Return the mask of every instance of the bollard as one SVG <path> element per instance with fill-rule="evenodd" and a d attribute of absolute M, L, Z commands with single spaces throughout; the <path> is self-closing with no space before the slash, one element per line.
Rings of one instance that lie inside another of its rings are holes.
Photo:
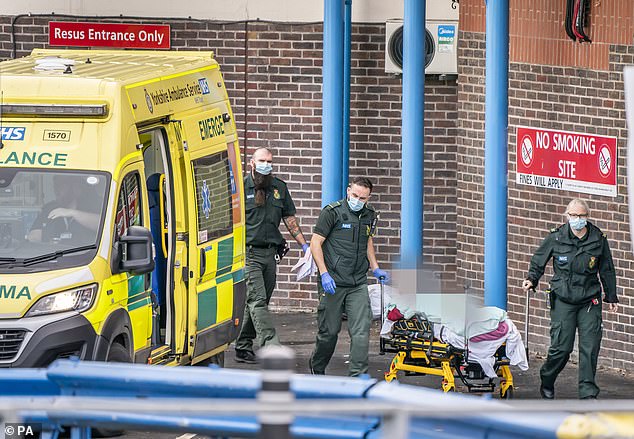
<path fill-rule="evenodd" d="M 278 403 L 292 403 L 294 396 L 290 389 L 290 380 L 293 373 L 295 358 L 295 354 L 292 349 L 284 346 L 275 345 L 265 347 L 258 351 L 258 357 L 262 370 L 262 387 L 257 396 L 258 401 L 264 406 L 268 406 Z M 258 417 L 261 428 L 259 438 L 264 439 L 291 439 L 290 427 L 294 418 L 293 413 L 261 413 Z"/>

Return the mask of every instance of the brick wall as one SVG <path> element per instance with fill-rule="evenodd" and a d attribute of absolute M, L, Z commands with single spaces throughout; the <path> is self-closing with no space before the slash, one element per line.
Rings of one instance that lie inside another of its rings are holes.
<path fill-rule="evenodd" d="M 628 222 L 626 175 L 626 133 L 622 70 L 624 65 L 634 63 L 634 48 L 631 44 L 633 9 L 631 1 L 593 2 L 590 32 L 595 41 L 592 45 L 575 43 L 566 39 L 562 15 L 565 2 L 539 1 L 530 4 L 530 14 L 523 3 L 511 1 L 511 39 L 509 75 L 508 258 L 508 276 L 508 311 L 520 328 L 524 326 L 525 296 L 519 287 L 528 269 L 530 257 L 550 228 L 564 222 L 563 210 L 571 198 L 580 196 L 590 202 L 592 221 L 607 233 L 616 266 L 618 290 L 621 307 L 617 315 L 604 314 L 604 336 L 600 357 L 601 364 L 624 369 L 634 361 L 632 281 L 632 254 Z M 484 5 L 465 2 L 461 7 L 461 26 L 459 58 L 458 117 L 459 121 L 457 191 L 457 250 L 457 279 L 469 282 L 480 293 L 483 289 L 484 127 L 485 65 Z M 618 137 L 618 196 L 613 198 L 558 191 L 519 185 L 515 183 L 516 161 L 515 151 L 516 131 L 519 125 L 524 126 L 599 134 Z M 530 350 L 544 353 L 549 344 L 548 328 L 550 321 L 544 293 L 540 293 L 531 302 Z M 549 267 L 539 285 L 542 292 L 553 273 Z M 601 25 L 608 17 L 623 17 L 612 21 L 610 27 Z M 527 34 L 528 39 L 522 35 L 535 27 L 539 32 Z"/>
<path fill-rule="evenodd" d="M 578 44 L 568 38 L 564 28 L 566 5 L 565 1 L 535 0 L 530 2 L 511 0 L 509 8 L 510 50 L 510 61 L 532 64 L 539 64 L 588 68 L 598 70 L 609 70 L 610 44 L 625 45 L 631 44 L 634 30 L 634 2 L 627 0 L 613 0 L 608 2 L 592 1 L 588 18 L 589 24 L 586 30 L 593 44 Z M 485 33 L 486 6 L 484 2 L 463 2 L 460 7 L 460 29 L 466 32 Z"/>
<path fill-rule="evenodd" d="M 214 50 L 222 68 L 232 103 L 241 143 L 249 156 L 256 147 L 271 147 L 275 155 L 275 170 L 288 184 L 297 206 L 299 219 L 304 231 L 310 233 L 320 210 L 321 202 L 321 106 L 322 24 L 281 24 L 257 22 L 229 24 L 208 21 L 166 20 L 172 27 L 172 49 Z M 376 184 L 373 204 L 381 212 L 379 234 L 376 239 L 379 262 L 388 267 L 396 260 L 400 238 L 400 183 L 401 79 L 384 73 L 384 24 L 354 24 L 353 29 L 352 55 L 350 176 L 369 174 Z M 456 260 L 457 85 L 455 80 L 442 81 L 429 76 L 426 83 L 424 225 L 426 261 L 446 278 L 455 278 Z M 273 306 L 286 309 L 314 309 L 316 305 L 316 288 L 313 281 L 297 284 L 289 270 L 300 253 L 295 246 L 280 268 L 277 291 L 272 302 Z M 23 56 L 35 47 L 46 47 L 50 16 L 17 18 L 15 29 L 17 56 Z M 10 58 L 12 53 L 11 17 L 0 17 L 0 58 Z"/>
<path fill-rule="evenodd" d="M 595 43 L 580 45 L 566 39 L 563 27 L 563 2 L 538 0 L 526 11 L 523 3 L 512 0 L 509 108 L 509 258 L 507 262 L 509 277 L 509 314 L 522 328 L 525 298 L 518 287 L 528 267 L 529 258 L 549 228 L 564 221 L 561 213 L 569 198 L 580 195 L 515 185 L 515 133 L 518 125 L 595 133 L 618 137 L 618 197 L 588 196 L 596 224 L 607 232 L 617 268 L 621 309 L 616 317 L 605 316 L 605 333 L 601 354 L 602 364 L 622 368 L 634 362 L 633 316 L 631 290 L 634 275 L 627 222 L 625 175 L 625 123 L 621 67 L 634 62 L 634 49 L 631 44 L 634 4 L 629 0 L 593 3 L 591 35 Z M 318 24 L 282 24 L 266 23 L 230 24 L 172 20 L 172 46 L 176 49 L 213 49 L 222 65 L 242 142 L 249 154 L 257 147 L 268 146 L 274 148 L 278 174 L 289 182 L 304 230 L 310 230 L 320 209 L 322 27 Z M 484 97 L 485 53 L 484 2 L 462 2 L 460 16 L 459 82 L 428 78 L 426 90 L 425 145 L 425 259 L 450 278 L 454 276 L 481 292 L 483 287 Z M 384 27 L 378 24 L 354 24 L 353 38 L 350 175 L 369 174 L 376 180 L 375 205 L 381 212 L 381 230 L 376 242 L 381 263 L 394 262 L 400 240 L 400 140 L 401 80 L 383 73 Z M 281 268 L 274 305 L 281 308 L 313 309 L 316 302 L 313 282 L 294 283 L 288 269 L 300 252 L 294 250 Z M 47 43 L 47 24 L 50 17 L 20 17 L 15 30 L 18 57 Z M 548 312 L 543 295 L 532 300 L 530 350 L 544 352 L 548 342 Z M 11 17 L 0 17 L 0 57 L 11 57 Z"/>

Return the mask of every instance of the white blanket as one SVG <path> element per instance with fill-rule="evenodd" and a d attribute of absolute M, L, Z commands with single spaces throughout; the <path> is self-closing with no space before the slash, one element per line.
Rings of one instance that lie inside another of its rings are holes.
<path fill-rule="evenodd" d="M 495 353 L 502 344 L 506 341 L 506 354 L 510 361 L 511 365 L 519 367 L 522 370 L 528 370 L 528 364 L 525 348 L 519 332 L 514 324 L 510 319 L 506 318 L 504 321 L 508 326 L 508 332 L 501 338 L 494 340 L 488 340 L 468 343 L 468 360 L 478 362 L 487 376 L 494 379 L 497 375 L 494 369 L 495 359 Z M 438 324 L 434 324 L 434 333 L 437 338 L 444 343 L 447 343 L 458 349 L 465 350 L 465 338 L 455 333 L 451 328 Z"/>

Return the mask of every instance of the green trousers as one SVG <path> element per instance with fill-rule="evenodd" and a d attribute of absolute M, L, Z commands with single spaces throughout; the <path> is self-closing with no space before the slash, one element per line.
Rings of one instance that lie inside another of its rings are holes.
<path fill-rule="evenodd" d="M 247 247 L 246 268 L 245 276 L 247 288 L 246 302 L 241 331 L 236 341 L 235 349 L 253 351 L 253 341 L 257 336 L 260 347 L 270 344 L 280 344 L 268 306 L 276 284 L 276 276 L 275 247 L 269 248 L 261 248 Z"/>
<path fill-rule="evenodd" d="M 578 329 L 579 335 L 579 374 L 578 378 L 579 384 L 578 392 L 579 398 L 595 397 L 599 394 L 599 389 L 595 382 L 597 362 L 602 336 L 602 305 L 600 299 L 598 304 L 573 305 L 565 303 L 556 298 L 552 303 L 551 310 L 551 325 L 550 329 L 551 343 L 546 361 L 540 371 L 542 386 L 554 389 L 555 380 L 567 363 L 574 346 L 575 334 Z"/>
<path fill-rule="evenodd" d="M 318 332 L 316 338 L 316 346 L 311 358 L 312 369 L 317 374 L 323 374 L 334 352 L 340 331 L 343 311 L 347 314 L 350 345 L 349 376 L 356 376 L 367 373 L 368 367 L 369 333 L 372 317 L 367 284 L 360 285 L 355 287 L 337 287 L 334 295 L 326 294 L 319 281 L 318 286 L 319 297 L 318 316 Z"/>

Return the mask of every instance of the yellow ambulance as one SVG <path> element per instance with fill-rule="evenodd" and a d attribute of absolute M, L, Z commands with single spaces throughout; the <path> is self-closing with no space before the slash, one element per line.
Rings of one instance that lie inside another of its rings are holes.
<path fill-rule="evenodd" d="M 0 63 L 0 367 L 44 367 L 56 359 L 72 357 L 89 360 L 163 364 L 190 364 L 223 363 L 224 351 L 239 331 L 245 303 L 244 258 L 245 222 L 241 164 L 236 126 L 221 72 L 211 52 L 87 50 L 34 50 L 30 56 Z"/>

